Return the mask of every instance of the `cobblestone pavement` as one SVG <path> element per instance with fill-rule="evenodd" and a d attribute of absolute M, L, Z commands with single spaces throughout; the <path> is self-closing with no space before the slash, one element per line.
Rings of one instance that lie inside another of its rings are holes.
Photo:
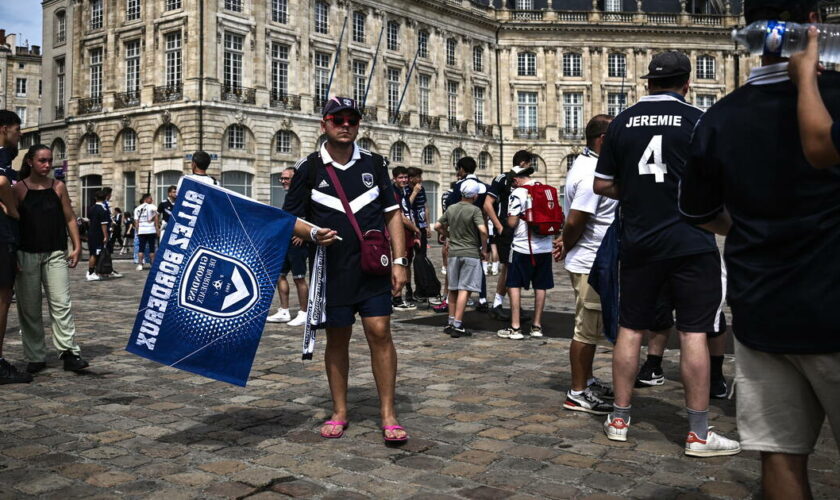
<path fill-rule="evenodd" d="M 55 358 L 32 384 L 0 386 L 0 498 L 259 498 L 302 497 L 346 499 L 370 498 L 750 498 L 758 489 L 759 464 L 756 453 L 703 460 L 683 457 L 685 422 L 676 351 L 666 353 L 666 385 L 637 392 L 634 402 L 634 423 L 628 443 L 609 443 L 601 431 L 602 419 L 561 409 L 569 379 L 567 339 L 505 341 L 483 331 L 470 338 L 452 339 L 433 328 L 394 324 L 394 336 L 399 353 L 398 406 L 401 422 L 411 434 L 411 441 L 401 449 L 385 448 L 378 430 L 378 403 L 363 335 L 358 331 L 351 344 L 350 426 L 344 438 L 326 441 L 318 436 L 318 425 L 329 416 L 330 400 L 322 363 L 322 340 L 313 362 L 300 362 L 301 330 L 283 325 L 267 325 L 247 388 L 234 387 L 143 360 L 124 351 L 146 273 L 135 272 L 129 262 L 117 261 L 117 268 L 127 276 L 121 280 L 87 283 L 82 268 L 73 271 L 73 298 L 80 343 L 92 366 L 83 376 L 63 371 Z M 826 425 L 809 467 L 816 497 L 840 498 L 840 457 Z M 735 437 L 735 401 L 713 401 L 711 422 L 723 433 Z M 549 294 L 549 309 L 571 311 L 572 297 L 567 278 L 557 265 L 557 288 Z M 14 307 L 7 336 L 6 357 L 24 367 Z M 596 375 L 610 379 L 610 353 L 605 347 L 597 353 Z M 396 319 L 434 313 L 419 311 L 395 315 Z M 730 358 L 724 366 L 730 378 L 734 367 Z"/>

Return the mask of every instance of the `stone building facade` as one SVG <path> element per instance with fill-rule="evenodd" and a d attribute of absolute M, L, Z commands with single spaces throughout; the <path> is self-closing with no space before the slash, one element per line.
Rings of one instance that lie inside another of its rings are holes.
<path fill-rule="evenodd" d="M 41 73 L 41 54 L 40 47 L 36 45 L 28 46 L 17 46 L 20 41 L 15 34 L 7 34 L 5 29 L 0 29 L 0 109 L 6 109 L 16 112 L 22 119 L 22 130 L 21 147 L 28 147 L 38 141 L 38 126 L 41 119 L 42 78 Z M 19 167 L 22 159 L 20 154 L 13 164 L 15 168 Z"/>
<path fill-rule="evenodd" d="M 740 16 L 728 5 L 719 13 L 700 0 L 594 1 L 522 1 L 493 3 L 465 0 L 376 1 L 372 0 L 44 0 L 44 44 L 42 142 L 53 145 L 76 203 L 84 208 L 101 185 L 114 187 L 113 206 L 133 208 L 141 192 L 151 191 L 157 201 L 189 166 L 189 154 L 200 148 L 214 155 L 210 173 L 227 187 L 277 206 L 283 201 L 278 174 L 320 144 L 320 108 L 326 93 L 353 96 L 366 103 L 359 142 L 365 147 L 389 156 L 393 164 L 422 167 L 435 214 L 440 193 L 454 178 L 453 163 L 464 154 L 475 157 L 485 180 L 508 168 L 515 151 L 525 148 L 538 156 L 539 178 L 562 187 L 568 162 L 583 148 L 582 130 L 591 115 L 622 110 L 645 93 L 640 78 L 653 54 L 666 48 L 687 51 L 696 69 L 691 101 L 706 107 L 745 81 L 751 60 L 735 48 L 728 35 Z"/>

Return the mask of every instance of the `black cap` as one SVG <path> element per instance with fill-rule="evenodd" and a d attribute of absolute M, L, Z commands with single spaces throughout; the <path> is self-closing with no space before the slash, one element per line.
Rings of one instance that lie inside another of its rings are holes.
<path fill-rule="evenodd" d="M 357 115 L 361 116 L 361 112 L 359 111 L 356 100 L 345 97 L 333 96 L 325 103 L 322 116 L 334 115 L 342 111 L 349 110 L 354 111 Z"/>
<path fill-rule="evenodd" d="M 689 58 L 680 52 L 674 51 L 659 53 L 652 59 L 648 67 L 649 73 L 641 77 L 644 79 L 655 79 L 690 74 L 691 70 L 691 64 Z"/>

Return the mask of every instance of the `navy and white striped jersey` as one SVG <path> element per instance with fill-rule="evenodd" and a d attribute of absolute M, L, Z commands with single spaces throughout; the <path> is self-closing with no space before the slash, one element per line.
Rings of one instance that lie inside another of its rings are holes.
<path fill-rule="evenodd" d="M 327 248 L 327 303 L 330 307 L 354 304 L 383 293 L 389 293 L 391 287 L 390 276 L 378 276 L 364 275 L 361 270 L 359 241 L 330 178 L 315 155 L 299 160 L 283 209 L 318 226 L 336 230 L 343 241 L 338 241 Z M 322 144 L 320 158 L 324 164 L 332 163 L 362 232 L 385 229 L 385 213 L 398 209 L 387 169 L 387 160 L 381 156 L 355 146 L 351 160 L 345 166 L 334 162 Z M 310 172 L 313 168 L 317 170 L 314 179 L 314 185 L 310 191 L 309 182 Z"/>
<path fill-rule="evenodd" d="M 621 258 L 626 262 L 647 262 L 717 250 L 713 234 L 682 221 L 677 204 L 679 179 L 682 175 L 693 129 L 702 114 L 701 110 L 687 103 L 680 94 L 666 92 L 647 96 L 618 115 L 609 126 L 596 169 L 595 177 L 615 180 L 619 189 L 622 223 Z"/>
<path fill-rule="evenodd" d="M 460 202 L 461 198 L 462 198 L 460 188 L 462 183 L 467 179 L 472 179 L 478 182 L 483 182 L 474 174 L 467 174 L 464 178 L 456 181 L 453 186 L 452 190 L 444 200 L 444 210 L 450 206 Z M 485 193 L 478 196 L 473 204 L 481 209 L 482 209 L 486 195 Z"/>

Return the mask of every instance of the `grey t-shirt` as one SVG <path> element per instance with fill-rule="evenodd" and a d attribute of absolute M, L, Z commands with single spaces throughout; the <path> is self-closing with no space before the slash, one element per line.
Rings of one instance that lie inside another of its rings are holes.
<path fill-rule="evenodd" d="M 449 257 L 467 257 L 480 258 L 480 247 L 481 243 L 479 227 L 485 223 L 481 210 L 471 203 L 459 202 L 450 206 L 437 221 L 448 226 L 449 240 Z"/>

